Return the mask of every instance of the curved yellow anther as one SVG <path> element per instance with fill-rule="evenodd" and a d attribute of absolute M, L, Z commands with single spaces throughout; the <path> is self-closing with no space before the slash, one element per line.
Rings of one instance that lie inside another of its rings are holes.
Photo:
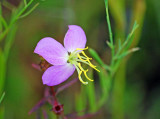
<path fill-rule="evenodd" d="M 86 78 L 90 81 L 95 81 L 91 79 L 87 76 L 86 72 L 87 73 L 88 72 L 88 69 L 84 71 L 84 74 Z"/>
<path fill-rule="evenodd" d="M 88 45 L 86 48 L 78 48 L 75 50 L 87 50 L 88 49 Z"/>
<path fill-rule="evenodd" d="M 80 71 L 78 76 L 80 81 L 84 84 L 86 84 L 84 85 L 88 84 L 88 82 L 84 82 L 81 77 L 82 71 Z"/>

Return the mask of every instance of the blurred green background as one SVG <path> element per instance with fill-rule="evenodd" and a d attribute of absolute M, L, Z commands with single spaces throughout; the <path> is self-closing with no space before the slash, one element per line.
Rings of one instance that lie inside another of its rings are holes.
<path fill-rule="evenodd" d="M 105 5 L 103 0 L 39 0 L 39 6 L 28 16 L 17 21 L 17 31 L 13 45 L 10 52 L 7 64 L 7 70 L 4 90 L 6 93 L 3 102 L 5 113 L 4 119 L 33 119 L 38 118 L 37 115 L 39 112 L 28 115 L 29 110 L 44 96 L 44 86 L 41 79 L 42 73 L 32 67 L 31 64 L 40 62 L 39 56 L 33 53 L 33 52 L 36 45 L 39 40 L 45 37 L 52 37 L 62 43 L 63 43 L 64 36 L 68 28 L 67 25 L 73 24 L 81 26 L 85 31 L 87 38 L 87 46 L 88 46 L 96 50 L 105 63 L 109 64 L 111 56 L 110 55 L 110 50 L 105 41 L 109 40 L 108 31 L 106 20 Z M 136 42 L 134 42 L 140 49 L 139 51 L 134 53 L 128 60 L 125 71 L 126 79 L 124 91 L 124 101 L 123 106 L 124 114 L 123 118 L 128 119 L 160 119 L 160 94 L 159 96 L 160 88 L 160 62 L 159 64 L 160 58 L 160 35 L 160 16 L 159 12 L 160 4 L 160 0 L 110 0 L 109 7 L 112 28 L 115 39 L 122 38 L 130 31 L 130 23 L 135 19 L 140 26 L 138 34 L 136 34 Z M 76 86 L 72 86 L 61 93 L 58 97 L 61 103 L 64 104 L 64 113 L 67 114 L 75 111 L 72 101 L 73 101 L 79 89 L 77 86 L 81 84 L 78 82 Z M 113 110 L 110 102 L 114 103 L 118 105 L 119 101 L 118 96 L 114 100 L 112 97 L 112 91 L 111 92 L 109 100 L 106 100 L 106 104 L 100 110 L 98 114 L 97 114 L 90 118 L 108 119 L 113 118 L 122 119 L 120 118 L 117 110 L 117 116 L 113 116 Z M 10 10 L 3 5 L 3 14 L 8 20 L 10 15 Z M 7 1 L 16 7 L 23 1 L 17 0 L 9 0 Z M 49 113 L 53 113 L 50 111 L 50 106 L 44 107 Z M 95 76 L 96 89 L 99 90 L 99 87 Z M 0 44 L 3 48 L 3 41 Z M 121 85 L 121 81 L 119 81 L 119 85 Z M 114 88 L 110 89 L 114 90 Z"/>

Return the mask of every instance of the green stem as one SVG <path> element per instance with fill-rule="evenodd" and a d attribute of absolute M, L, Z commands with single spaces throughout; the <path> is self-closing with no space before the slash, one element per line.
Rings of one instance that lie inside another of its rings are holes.
<path fill-rule="evenodd" d="M 108 5 L 108 0 L 105 0 L 106 14 L 106 18 L 108 26 L 109 32 L 109 34 L 111 46 L 112 50 L 111 48 L 112 55 L 112 59 L 114 56 L 114 48 L 113 39 L 111 25 L 109 16 Z M 113 59 L 111 62 L 111 65 L 113 65 L 114 61 L 113 63 Z"/>

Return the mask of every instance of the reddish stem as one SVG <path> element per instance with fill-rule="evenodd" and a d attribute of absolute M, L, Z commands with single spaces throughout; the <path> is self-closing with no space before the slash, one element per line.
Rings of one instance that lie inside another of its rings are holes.
<path fill-rule="evenodd" d="M 55 95 L 56 94 L 54 90 L 54 87 L 53 86 L 49 87 L 51 88 L 51 92 L 54 99 L 53 102 L 54 106 L 57 106 L 58 104 L 58 102 Z"/>

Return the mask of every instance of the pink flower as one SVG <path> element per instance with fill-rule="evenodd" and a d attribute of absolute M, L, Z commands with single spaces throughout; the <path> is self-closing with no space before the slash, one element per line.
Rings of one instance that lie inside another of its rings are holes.
<path fill-rule="evenodd" d="M 34 53 L 38 54 L 43 57 L 46 61 L 53 65 L 54 66 L 49 67 L 44 73 L 42 77 L 43 84 L 50 86 L 58 85 L 66 80 L 74 73 L 75 69 L 77 69 L 79 80 L 84 84 L 88 84 L 88 82 L 83 81 L 81 77 L 81 74 L 84 73 L 84 74 L 88 80 L 92 81 L 94 81 L 89 78 L 88 77 L 86 73 L 87 73 L 88 69 L 86 70 L 83 69 L 81 65 L 81 63 L 84 63 L 88 65 L 98 71 L 100 71 L 90 62 L 91 58 L 90 58 L 85 54 L 83 50 L 85 50 L 89 48 L 85 48 L 86 42 L 86 37 L 85 33 L 81 27 L 76 25 L 69 25 L 69 29 L 66 34 L 64 40 L 64 47 L 58 42 L 54 39 L 49 37 L 44 38 L 39 41 L 34 51 Z M 79 55 L 82 54 L 83 56 Z"/>

